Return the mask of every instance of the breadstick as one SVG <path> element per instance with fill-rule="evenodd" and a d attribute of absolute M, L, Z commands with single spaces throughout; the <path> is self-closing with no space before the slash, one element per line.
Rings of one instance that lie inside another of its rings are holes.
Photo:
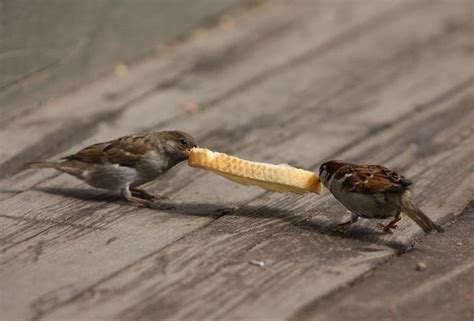
<path fill-rule="evenodd" d="M 321 194 L 323 190 L 323 186 L 320 181 L 317 175 L 312 172 L 285 165 L 277 165 L 247 161 L 239 158 L 221 153 L 213 152 L 207 149 L 199 148 L 193 148 L 189 154 L 188 164 L 193 167 L 197 167 L 212 171 L 228 179 L 244 185 L 251 185 L 260 187 L 275 192 L 290 192 L 300 194 L 311 192 Z"/>

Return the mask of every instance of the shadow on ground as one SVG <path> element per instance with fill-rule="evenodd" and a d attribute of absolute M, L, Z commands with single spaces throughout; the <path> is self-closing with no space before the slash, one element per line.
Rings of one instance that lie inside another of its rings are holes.
<path fill-rule="evenodd" d="M 337 238 L 356 240 L 386 246 L 391 248 L 399 252 L 403 252 L 409 249 L 411 245 L 386 238 L 387 234 L 375 229 L 374 227 L 366 226 L 362 224 L 355 224 L 345 231 L 341 231 L 336 229 L 338 222 L 325 219 L 323 219 L 324 213 L 319 213 L 314 216 L 303 216 L 291 211 L 269 206 L 253 206 L 249 205 L 237 206 L 229 206 L 224 204 L 202 203 L 185 202 L 173 200 L 163 200 L 158 203 L 155 209 L 164 212 L 178 214 L 210 217 L 216 219 L 222 216 L 227 215 L 259 219 L 266 218 L 277 219 L 288 223 L 300 229 Z M 86 188 L 66 188 L 44 187 L 37 187 L 36 190 L 46 193 L 70 197 L 83 201 L 99 203 L 117 203 L 129 206 L 137 206 L 125 201 L 119 196 L 110 192 Z"/>

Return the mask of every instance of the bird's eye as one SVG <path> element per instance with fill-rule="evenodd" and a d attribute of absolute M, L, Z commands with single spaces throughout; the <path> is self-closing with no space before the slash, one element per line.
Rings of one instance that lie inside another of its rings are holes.
<path fill-rule="evenodd" d="M 319 172 L 321 173 L 326 170 L 326 166 L 327 167 L 325 164 L 321 166 Z"/>
<path fill-rule="evenodd" d="M 179 143 L 184 146 L 188 145 L 188 141 L 185 139 L 181 139 L 180 138 Z"/>

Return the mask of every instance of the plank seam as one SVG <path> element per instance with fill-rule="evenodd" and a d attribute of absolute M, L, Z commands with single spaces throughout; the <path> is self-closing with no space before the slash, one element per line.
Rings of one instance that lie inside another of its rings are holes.
<path fill-rule="evenodd" d="M 330 157 L 334 157 L 343 152 L 353 147 L 355 142 L 368 137 L 383 130 L 393 127 L 394 125 L 398 125 L 402 122 L 410 119 L 413 114 L 418 113 L 427 109 L 434 104 L 438 104 L 463 91 L 471 86 L 474 82 L 474 78 L 470 78 L 465 81 L 458 84 L 446 92 L 423 104 L 414 110 L 380 127 L 374 131 L 370 131 L 361 137 L 356 138 L 343 146 L 331 155 Z M 135 265 L 143 261 L 172 246 L 177 242 L 193 233 L 201 230 L 214 223 L 218 219 L 224 216 L 225 214 L 216 217 L 216 219 L 190 232 L 185 234 L 171 243 L 144 256 L 138 259 L 124 267 L 99 280 L 65 301 L 59 303 L 47 310 L 35 316 L 32 320 L 39 320 L 45 315 L 52 312 L 57 309 L 74 301 L 89 292 L 91 292 L 94 287 L 113 278 L 123 272 L 127 271 Z M 265 192 L 258 195 L 247 202 L 248 203 L 252 202 L 270 193 L 271 192 Z M 314 168 L 319 165 L 316 164 L 310 167 Z"/>
<path fill-rule="evenodd" d="M 404 252 L 401 252 L 394 255 L 390 255 L 382 259 L 375 265 L 371 269 L 355 278 L 350 282 L 346 284 L 336 288 L 320 297 L 306 304 L 290 316 L 288 320 L 301 320 L 300 315 L 304 315 L 305 312 L 309 310 L 313 310 L 317 309 L 321 301 L 336 296 L 343 291 L 348 288 L 354 285 L 359 284 L 363 282 L 369 277 L 377 270 L 383 267 L 384 265 L 389 264 L 397 257 L 404 254 Z M 468 212 L 470 208 L 474 205 L 474 201 L 470 201 L 460 212 L 461 213 L 455 216 L 461 216 Z M 417 242 L 422 238 L 419 238 L 415 241 Z"/>
<path fill-rule="evenodd" d="M 45 146 L 40 142 L 32 147 L 21 152 L 7 160 L 0 167 L 0 181 L 4 179 L 12 176 L 22 171 L 21 160 L 25 158 L 30 159 L 41 157 L 47 158 L 55 154 L 64 149 L 65 145 L 69 145 L 80 142 L 85 138 L 90 136 L 96 126 L 101 123 L 108 123 L 119 117 L 127 108 L 133 104 L 144 100 L 155 93 L 155 91 L 174 82 L 179 78 L 193 70 L 195 63 L 181 71 L 176 75 L 167 79 L 162 80 L 152 88 L 144 92 L 124 103 L 115 111 L 105 112 L 94 118 L 94 120 L 88 120 L 87 124 L 83 129 L 81 124 L 70 126 L 61 129 L 45 137 L 42 141 L 50 141 L 58 137 L 67 137 L 69 138 L 51 145 L 46 152 L 41 148 L 36 148 L 35 146 Z M 426 2 L 409 3 L 383 13 L 378 16 L 360 24 L 348 31 L 342 32 L 334 38 L 327 41 L 311 49 L 300 55 L 266 71 L 230 89 L 223 94 L 219 96 L 209 100 L 203 104 L 202 111 L 215 108 L 220 103 L 240 92 L 284 71 L 288 67 L 293 67 L 315 58 L 321 56 L 351 40 L 376 30 L 378 26 L 388 23 L 400 15 L 408 11 L 425 4 Z M 144 129 L 146 131 L 162 127 L 175 120 L 182 117 L 182 115 L 177 115 L 155 125 Z"/>

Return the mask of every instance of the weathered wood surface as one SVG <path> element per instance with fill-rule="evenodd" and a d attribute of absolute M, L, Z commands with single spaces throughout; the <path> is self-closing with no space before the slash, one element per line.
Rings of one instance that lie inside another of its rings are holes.
<path fill-rule="evenodd" d="M 290 319 L 324 296 L 348 284 L 401 249 L 406 249 L 421 232 L 411 221 L 403 221 L 401 229 L 391 236 L 376 232 L 373 220 L 357 224 L 345 235 L 330 233 L 330 227 L 344 216 L 345 210 L 330 197 L 280 195 L 235 185 L 213 175 L 181 165 L 149 188 L 171 196 L 175 210 L 154 210 L 133 207 L 104 192 L 92 190 L 72 178 L 47 171 L 22 171 L 21 163 L 36 158 L 55 157 L 85 145 L 135 131 L 177 128 L 193 133 L 201 145 L 254 160 L 292 164 L 315 170 L 323 159 L 334 158 L 381 163 L 397 168 L 417 182 L 416 191 L 421 206 L 439 222 L 459 213 L 472 198 L 472 131 L 474 78 L 468 66 L 472 63 L 472 36 L 471 2 L 455 0 L 456 4 L 441 1 L 363 2 L 274 2 L 258 12 L 238 15 L 233 28 L 212 30 L 204 37 L 186 43 L 163 57 L 142 63 L 124 77 L 106 79 L 12 122 L 1 124 L 0 141 L 2 148 L 0 192 L 0 286 L 0 308 L 7 320 L 43 320 L 266 319 Z M 185 113 L 183 104 L 194 102 L 201 107 L 198 113 Z M 247 263 L 252 259 L 265 261 L 263 269 Z"/>
<path fill-rule="evenodd" d="M 370 20 L 371 17 L 383 12 L 393 5 L 363 6 L 354 6 L 354 10 L 347 18 L 347 6 L 319 6 L 308 13 L 308 3 L 292 7 L 292 15 L 287 15 L 288 7 L 280 7 L 261 17 L 244 16 L 237 20 L 235 29 L 223 29 L 218 35 L 185 44 L 170 55 L 146 62 L 134 68 L 126 77 L 106 79 L 72 95 L 58 100 L 53 106 L 44 106 L 12 123 L 7 120 L 0 122 L 0 145 L 10 147 L 2 150 L 0 162 L 3 178 L 22 169 L 22 160 L 53 155 L 66 149 L 71 144 L 85 144 L 83 140 L 99 129 L 97 124 L 108 123 L 112 120 L 127 119 L 126 123 L 121 126 L 111 126 L 113 132 L 101 135 L 94 135 L 95 139 L 110 138 L 133 131 L 166 126 L 168 121 L 184 115 L 183 104 L 190 101 L 199 103 L 205 109 L 218 107 L 220 102 L 285 68 L 299 61 L 325 51 L 364 30 L 376 25 L 381 18 Z"/>
<path fill-rule="evenodd" d="M 191 29 L 199 27 L 203 24 L 217 24 L 222 13 L 256 6 L 258 2 L 243 0 L 208 0 L 190 1 L 150 0 L 80 1 L 69 2 L 63 1 L 56 1 L 45 3 L 26 0 L 0 1 L 0 110 L 3 119 L 12 119 L 25 114 L 42 104 L 47 104 L 66 91 L 71 91 L 112 71 L 117 64 L 130 64 L 147 56 L 153 56 L 155 51 L 159 53 L 168 42 L 175 42 L 189 34 Z"/>
<path fill-rule="evenodd" d="M 394 257 L 375 269 L 370 275 L 357 281 L 343 291 L 338 291 L 303 308 L 291 319 L 305 321 L 313 320 L 324 321 L 346 321 L 365 320 L 370 321 L 387 320 L 394 321 L 417 320 L 443 321 L 448 320 L 457 321 L 472 320 L 474 313 L 474 306 L 469 303 L 474 301 L 474 241 L 471 235 L 474 228 L 474 202 L 471 202 L 461 214 L 445 226 L 447 233 L 427 235 L 422 241 L 417 243 L 415 248 L 400 257 Z M 426 264 L 426 269 L 421 271 L 415 271 L 420 262 Z"/>

